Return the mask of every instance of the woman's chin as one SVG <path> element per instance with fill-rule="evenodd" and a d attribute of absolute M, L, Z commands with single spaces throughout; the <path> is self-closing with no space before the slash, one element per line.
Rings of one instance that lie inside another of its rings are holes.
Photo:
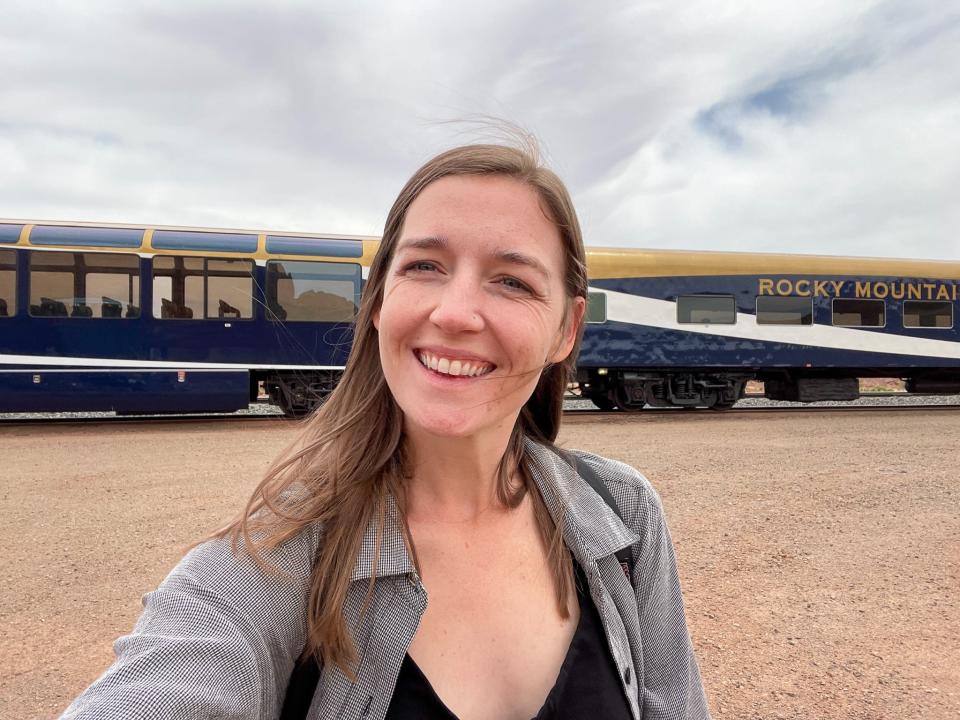
<path fill-rule="evenodd" d="M 481 422 L 476 412 L 446 410 L 442 412 L 424 412 L 405 415 L 405 424 L 408 431 L 417 434 L 422 433 L 441 438 L 456 439 L 469 438 L 492 428 Z"/>

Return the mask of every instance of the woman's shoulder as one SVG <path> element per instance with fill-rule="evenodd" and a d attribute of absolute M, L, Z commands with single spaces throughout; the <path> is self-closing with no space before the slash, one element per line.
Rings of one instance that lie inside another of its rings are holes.
<path fill-rule="evenodd" d="M 175 570 L 203 578 L 209 583 L 222 585 L 226 581 L 232 580 L 241 584 L 253 576 L 270 575 L 290 580 L 303 582 L 309 578 L 320 542 L 321 531 L 316 523 L 306 525 L 290 537 L 280 542 L 272 543 L 260 532 L 254 530 L 245 535 L 241 534 L 235 541 L 231 536 L 212 538 L 196 546 L 188 552 Z"/>
<path fill-rule="evenodd" d="M 633 525 L 639 519 L 662 515 L 662 504 L 659 494 L 646 476 L 630 464 L 583 450 L 572 449 L 567 451 L 575 460 L 579 467 L 586 465 L 593 474 L 601 479 L 615 500 L 620 514 L 628 524 Z"/>
<path fill-rule="evenodd" d="M 615 500 L 617 513 L 628 526 L 635 526 L 653 520 L 657 520 L 662 513 L 662 505 L 659 495 L 648 479 L 634 467 L 626 463 L 583 450 L 560 448 L 527 438 L 527 450 L 535 466 L 545 472 L 545 477 L 554 479 L 553 483 L 562 488 L 569 503 L 572 498 L 582 497 L 582 490 L 591 485 L 589 474 L 600 480 Z"/>

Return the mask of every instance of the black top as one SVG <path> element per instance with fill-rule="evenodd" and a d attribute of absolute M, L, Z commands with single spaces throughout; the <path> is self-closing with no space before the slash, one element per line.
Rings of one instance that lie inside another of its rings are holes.
<path fill-rule="evenodd" d="M 576 570 L 577 594 L 581 610 L 579 622 L 555 683 L 534 720 L 570 720 L 581 719 L 628 720 L 632 714 L 623 692 L 617 668 L 610 653 L 599 614 L 587 590 L 587 583 L 578 564 Z M 403 660 L 392 699 L 385 720 L 458 720 L 438 696 L 423 673 L 408 653 Z"/>

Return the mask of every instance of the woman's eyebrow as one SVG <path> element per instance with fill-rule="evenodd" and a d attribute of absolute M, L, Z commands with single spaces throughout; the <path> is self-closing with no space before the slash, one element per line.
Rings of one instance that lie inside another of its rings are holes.
<path fill-rule="evenodd" d="M 439 236 L 427 236 L 419 238 L 408 238 L 401 241 L 395 251 L 398 252 L 409 249 L 435 249 L 444 250 L 449 246 L 446 238 Z"/>
<path fill-rule="evenodd" d="M 545 279 L 549 279 L 550 275 L 547 269 L 539 260 L 534 257 L 514 251 L 497 251 L 494 256 L 499 260 L 509 263 L 523 266 L 531 269 L 542 275 Z"/>

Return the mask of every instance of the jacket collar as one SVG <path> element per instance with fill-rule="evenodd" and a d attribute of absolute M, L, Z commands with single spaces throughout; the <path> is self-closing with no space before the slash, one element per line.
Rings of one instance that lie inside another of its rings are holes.
<path fill-rule="evenodd" d="M 624 525 L 621 519 L 578 473 L 567 458 L 532 440 L 526 438 L 525 448 L 532 476 L 555 523 L 561 523 L 564 540 L 576 560 L 584 566 L 640 541 L 639 537 Z M 375 555 L 378 578 L 416 572 L 403 536 L 402 524 L 394 496 L 387 494 L 384 527 L 378 550 L 376 517 L 372 518 L 365 531 L 360 551 L 351 576 L 352 582 L 372 577 Z"/>
<path fill-rule="evenodd" d="M 378 544 L 377 537 L 378 519 L 375 515 L 368 524 L 363 537 L 360 551 L 352 572 L 351 581 L 369 579 L 373 573 L 375 556 L 377 556 L 376 568 L 378 577 L 413 573 L 415 569 L 407 548 L 402 529 L 402 524 L 395 499 L 389 492 L 386 496 L 384 526 L 382 536 Z"/>
<path fill-rule="evenodd" d="M 562 455 L 552 449 L 526 438 L 526 451 L 532 476 L 538 487 L 555 523 L 562 523 L 564 540 L 574 557 L 584 568 L 588 563 L 613 554 L 622 549 L 640 541 L 640 537 L 627 527 L 618 515 L 575 469 L 575 459 L 572 453 L 562 451 Z"/>

